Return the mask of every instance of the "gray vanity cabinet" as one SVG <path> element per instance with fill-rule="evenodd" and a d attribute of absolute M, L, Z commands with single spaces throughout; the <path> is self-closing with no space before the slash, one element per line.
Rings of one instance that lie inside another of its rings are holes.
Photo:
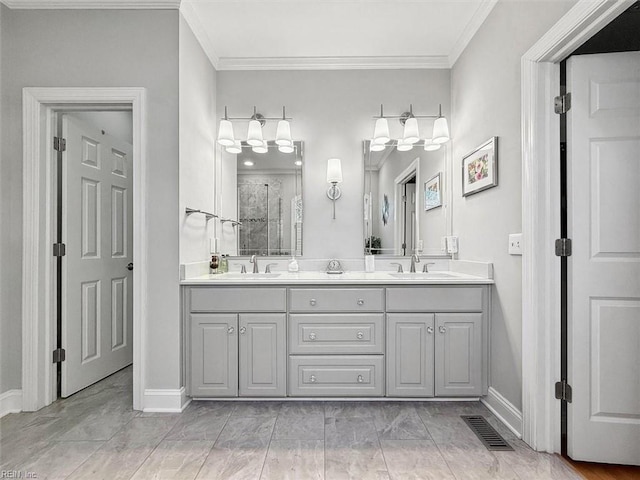
<path fill-rule="evenodd" d="M 482 313 L 464 313 L 458 314 L 449 313 L 435 315 L 436 330 L 435 335 L 435 396 L 478 396 L 483 394 L 482 381 Z"/>
<path fill-rule="evenodd" d="M 190 315 L 190 377 L 190 395 L 197 397 L 219 397 L 236 396 L 238 389 L 238 361 L 237 314 L 213 314 L 195 313 Z"/>
<path fill-rule="evenodd" d="M 386 364 L 387 396 L 402 397 L 434 397 L 434 314 L 404 313 L 392 313 L 387 315 L 387 337 Z"/>

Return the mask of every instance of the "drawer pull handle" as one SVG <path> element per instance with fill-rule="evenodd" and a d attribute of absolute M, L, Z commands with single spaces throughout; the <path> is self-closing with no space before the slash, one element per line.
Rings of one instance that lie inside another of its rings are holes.
<path fill-rule="evenodd" d="M 358 375 L 357 380 L 358 383 L 363 383 L 364 381 L 364 379 L 362 375 Z"/>
<path fill-rule="evenodd" d="M 315 375 L 311 375 L 309 380 L 310 380 L 311 383 L 315 383 L 316 382 L 316 378 Z"/>
<path fill-rule="evenodd" d="M 365 303 L 363 299 L 358 299 L 357 302 L 357 304 L 361 306 L 365 304 L 363 303 Z"/>
<path fill-rule="evenodd" d="M 233 326 L 229 326 L 231 327 L 228 327 L 228 334 L 233 334 L 235 330 Z"/>
<path fill-rule="evenodd" d="M 316 299 L 311 299 L 309 303 L 310 303 L 311 306 L 316 306 L 317 302 Z"/>
<path fill-rule="evenodd" d="M 429 334 L 433 334 L 434 330 L 433 327 L 429 326 L 428 328 L 427 326 L 427 333 Z"/>
<path fill-rule="evenodd" d="M 357 338 L 359 339 L 363 339 L 364 335 L 363 332 L 359 331 L 357 334 Z"/>
<path fill-rule="evenodd" d="M 316 340 L 316 334 L 313 332 L 312 331 L 309 335 L 309 340 L 313 341 Z"/>
<path fill-rule="evenodd" d="M 442 334 L 444 334 L 446 332 L 446 328 L 444 326 L 440 326 L 439 328 L 439 332 Z"/>
<path fill-rule="evenodd" d="M 245 334 L 246 330 L 246 326 L 245 328 L 244 326 L 240 328 L 239 333 L 241 334 Z"/>

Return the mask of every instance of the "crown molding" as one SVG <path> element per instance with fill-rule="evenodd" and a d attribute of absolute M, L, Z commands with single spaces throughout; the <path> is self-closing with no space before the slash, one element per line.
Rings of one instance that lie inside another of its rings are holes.
<path fill-rule="evenodd" d="M 182 0 L 0 0 L 3 4 L 12 9 L 178 9 Z"/>
<path fill-rule="evenodd" d="M 483 0 L 453 47 L 448 57 L 448 64 L 451 69 L 479 29 L 495 6 L 498 2 L 498 0 Z"/>
<path fill-rule="evenodd" d="M 448 58 L 444 56 L 389 56 L 385 57 L 266 57 L 262 58 L 224 57 L 218 59 L 217 70 L 353 70 L 376 69 L 432 69 L 449 68 Z"/>
<path fill-rule="evenodd" d="M 183 17 L 191 29 L 194 35 L 214 68 L 214 69 L 219 70 L 220 58 L 215 54 L 215 49 L 206 29 L 202 23 L 199 16 L 191 2 L 184 2 L 180 7 L 180 11 Z"/>

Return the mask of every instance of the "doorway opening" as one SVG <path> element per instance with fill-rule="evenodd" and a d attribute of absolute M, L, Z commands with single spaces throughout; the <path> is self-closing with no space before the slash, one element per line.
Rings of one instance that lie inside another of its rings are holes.
<path fill-rule="evenodd" d="M 402 256 L 409 255 L 416 253 L 418 248 L 417 244 L 418 218 L 416 210 L 416 184 L 419 173 L 419 158 L 416 158 L 394 179 L 396 213 L 394 237 L 395 253 Z"/>
<path fill-rule="evenodd" d="M 127 346 L 131 351 L 133 366 L 133 409 L 143 409 L 146 352 L 143 334 L 146 330 L 147 282 L 145 247 L 147 243 L 146 204 L 146 149 L 144 140 L 146 103 L 144 88 L 24 88 L 23 93 L 24 143 L 23 243 L 22 376 L 23 411 L 35 411 L 53 402 L 58 395 L 58 373 L 51 356 L 62 355 L 58 348 L 58 332 L 62 332 L 61 342 L 64 346 L 64 329 L 57 329 L 58 305 L 65 305 L 57 300 L 57 284 L 64 282 L 64 269 L 57 269 L 58 257 L 65 249 L 58 244 L 59 234 L 58 224 L 57 152 L 53 147 L 60 116 L 81 115 L 78 111 L 129 111 L 131 118 L 131 194 L 128 199 L 132 207 L 127 218 L 128 226 L 133 238 L 130 250 L 131 259 L 136 258 L 136 275 L 125 269 L 131 278 L 131 311 Z M 105 236 L 98 228 L 106 214 L 97 214 L 97 192 L 106 193 L 104 198 L 114 198 L 117 203 L 123 201 L 122 186 L 103 188 L 89 175 L 81 175 L 75 185 L 80 184 L 80 212 L 78 222 L 87 220 L 79 230 L 80 246 L 86 261 L 92 254 L 90 247 L 100 248 L 117 257 L 110 246 L 103 247 L 98 240 Z M 113 285 L 118 293 L 110 298 L 104 295 L 100 297 L 123 305 L 124 282 L 114 277 L 107 287 L 95 280 L 82 283 L 74 292 L 81 298 L 76 302 L 89 312 L 97 312 L 97 295 L 100 290 L 111 293 Z M 79 366 L 93 365 L 99 336 L 106 336 L 86 326 L 83 331 L 75 332 L 84 348 L 84 359 L 80 357 Z M 109 335 L 110 350 L 122 349 L 123 329 Z M 119 324 L 121 318 L 116 315 L 100 321 Z M 117 232 L 110 232 L 118 245 L 123 237 Z M 90 141 L 82 147 L 91 151 Z M 63 271 L 63 279 L 58 278 L 58 271 Z M 102 137 L 99 131 L 92 136 Z"/>

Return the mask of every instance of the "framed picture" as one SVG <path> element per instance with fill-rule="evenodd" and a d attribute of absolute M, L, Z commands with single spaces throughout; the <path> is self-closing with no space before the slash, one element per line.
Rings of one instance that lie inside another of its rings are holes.
<path fill-rule="evenodd" d="M 442 204 L 441 171 L 424 183 L 424 207 L 425 211 L 426 211 L 442 206 Z"/>
<path fill-rule="evenodd" d="M 498 185 L 498 137 L 493 137 L 487 141 L 462 158 L 462 195 L 467 196 Z"/>

